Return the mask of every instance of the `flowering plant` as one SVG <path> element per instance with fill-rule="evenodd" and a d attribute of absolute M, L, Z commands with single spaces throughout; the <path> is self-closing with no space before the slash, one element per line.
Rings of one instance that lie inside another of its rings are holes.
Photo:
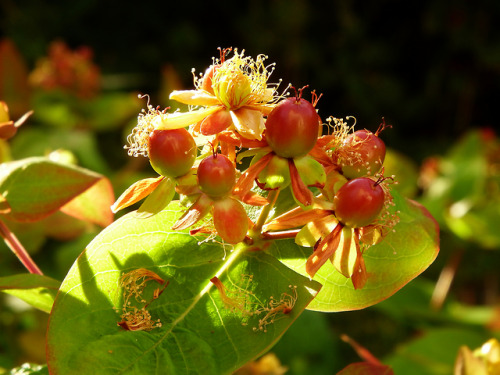
<path fill-rule="evenodd" d="M 63 282 L 53 305 L 47 336 L 48 367 L 52 374 L 92 373 L 183 373 L 228 374 L 269 349 L 305 309 L 332 312 L 365 308 L 387 298 L 427 268 L 438 253 L 438 226 L 425 208 L 398 195 L 394 188 L 396 176 L 384 176 L 385 145 L 379 136 L 387 126 L 383 121 L 376 132 L 355 130 L 350 118 L 323 117 L 318 108 L 321 96 L 312 91 L 310 100 L 305 99 L 307 88 L 288 87 L 280 94 L 277 84 L 268 83 L 274 66 L 262 54 L 253 60 L 242 51 L 225 49 L 201 76 L 194 75 L 194 90 L 172 91 L 170 98 L 190 106 L 186 113 L 147 105 L 128 139 L 127 152 L 133 157 L 147 157 L 157 175 L 134 182 L 112 205 L 114 213 L 142 201 L 138 209 L 121 217 L 95 238 L 77 260 Z"/>

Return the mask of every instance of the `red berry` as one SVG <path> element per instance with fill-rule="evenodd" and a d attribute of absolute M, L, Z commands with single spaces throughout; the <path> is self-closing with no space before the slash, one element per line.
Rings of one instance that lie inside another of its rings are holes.
<path fill-rule="evenodd" d="M 386 150 L 384 142 L 375 134 L 367 130 L 359 130 L 349 135 L 346 139 L 342 147 L 342 151 L 339 158 L 339 163 L 342 167 L 343 174 L 348 178 L 354 178 L 369 175 L 374 175 L 379 172 L 384 162 Z"/>
<path fill-rule="evenodd" d="M 363 227 L 372 224 L 384 207 L 385 195 L 382 187 L 372 179 L 365 177 L 361 177 L 349 181 L 340 188 L 334 198 L 335 208 L 335 215 L 339 221 L 348 226 L 355 228 Z"/>
<path fill-rule="evenodd" d="M 280 102 L 269 114 L 266 123 L 266 140 L 275 153 L 279 156 L 286 158 L 300 157 L 306 155 L 314 146 L 318 137 L 319 127 L 318 115 L 313 105 L 308 101 L 304 99 L 295 97 L 291 97 Z"/>
<path fill-rule="evenodd" d="M 148 155 L 152 166 L 155 171 L 161 175 L 172 177 L 179 177 L 185 175 L 192 167 L 197 155 L 197 149 L 196 144 L 191 134 L 186 129 L 182 128 L 181 129 L 161 130 L 156 129 L 150 134 L 148 142 Z"/>
<path fill-rule="evenodd" d="M 210 197 L 219 197 L 224 196 L 230 193 L 235 185 L 236 177 L 235 167 L 228 157 L 222 154 L 214 154 L 216 155 L 211 155 L 202 160 L 198 168 L 197 174 L 198 182 L 200 189 Z"/>

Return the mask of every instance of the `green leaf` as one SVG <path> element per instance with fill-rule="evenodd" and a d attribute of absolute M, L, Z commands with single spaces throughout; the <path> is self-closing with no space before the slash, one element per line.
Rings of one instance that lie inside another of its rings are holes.
<path fill-rule="evenodd" d="M 49 313 L 52 307 L 55 297 L 60 285 L 60 282 L 51 278 L 42 275 L 32 274 L 19 274 L 0 278 L 0 291 L 17 297 L 21 299 L 34 307 L 43 311 Z"/>
<path fill-rule="evenodd" d="M 39 157 L 34 157 L 13 162 L 3 163 L 0 167 L 0 193 L 6 200 L 10 207 L 9 218 L 18 221 L 36 221 L 48 216 L 103 179 L 103 176 L 83 168 L 54 162 L 48 159 Z"/>
<path fill-rule="evenodd" d="M 480 347 L 484 341 L 489 338 L 485 335 L 475 331 L 461 328 L 436 328 L 420 334 L 418 338 L 400 347 L 388 358 L 384 359 L 384 363 L 392 367 L 395 374 L 416 375 L 426 374 L 430 375 L 453 374 L 454 363 L 461 347 L 465 345 L 471 348 Z"/>
<path fill-rule="evenodd" d="M 183 233 L 168 231 L 180 214 L 180 206 L 174 201 L 167 209 L 151 217 L 140 219 L 134 212 L 124 216 L 103 231 L 87 248 L 72 267 L 62 285 L 52 312 L 47 335 L 48 363 L 51 374 L 80 374 L 84 373 L 117 374 L 173 373 L 178 374 L 228 374 L 269 349 L 274 344 L 317 293 L 321 285 L 294 272 L 265 252 L 247 252 L 241 244 L 234 248 Z M 147 308 L 153 320 L 161 320 L 161 327 L 146 331 L 128 331 L 119 327 L 124 300 L 123 291 L 119 284 L 123 274 L 140 268 L 154 272 L 169 284 L 157 299 L 150 300 L 154 288 L 159 288 L 160 284 L 154 281 L 144 292 L 144 298 L 151 301 Z M 279 308 L 269 312 L 269 305 L 273 300 L 275 306 L 286 300 L 292 308 L 286 314 Z M 224 297 L 216 286 L 210 281 L 215 275 L 221 282 L 229 299 L 224 303 Z"/>
<path fill-rule="evenodd" d="M 49 374 L 48 369 L 46 365 L 41 365 L 29 363 L 24 363 L 24 364 L 11 370 L 9 373 L 11 375 L 47 375 Z"/>
<path fill-rule="evenodd" d="M 114 92 L 112 93 L 103 93 L 91 100 L 85 102 L 86 117 L 88 118 L 89 125 L 97 131 L 108 130 L 121 126 L 132 118 L 137 116 L 137 114 L 140 110 L 143 103 L 136 94 L 130 93 Z"/>
<path fill-rule="evenodd" d="M 322 311 L 344 311 L 360 309 L 373 305 L 389 297 L 422 272 L 433 262 L 439 250 L 439 230 L 435 221 L 425 209 L 415 202 L 400 197 L 397 193 L 393 192 L 396 209 L 400 211 L 400 221 L 382 242 L 369 248 L 363 255 L 368 275 L 367 284 L 361 289 L 355 290 L 350 280 L 339 273 L 330 262 L 325 263 L 323 267 L 316 273 L 314 279 L 323 284 L 322 290 L 307 308 Z M 283 240 L 276 243 L 271 253 L 285 264 L 301 274 L 306 275 L 305 266 L 305 261 L 312 252 L 312 248 L 295 246 L 293 240 Z"/>

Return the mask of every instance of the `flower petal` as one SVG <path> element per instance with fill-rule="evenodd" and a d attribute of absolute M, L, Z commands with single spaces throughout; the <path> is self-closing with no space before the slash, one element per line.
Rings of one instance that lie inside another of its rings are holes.
<path fill-rule="evenodd" d="M 122 209 L 127 207 L 141 200 L 151 193 L 160 183 L 164 177 L 162 176 L 155 178 L 148 178 L 137 181 L 124 191 L 122 194 L 111 207 L 112 212 L 115 213 Z"/>
<path fill-rule="evenodd" d="M 351 280 L 355 289 L 359 289 L 363 288 L 366 283 L 368 277 L 364 261 L 362 252 L 358 241 L 356 241 L 357 237 L 355 233 L 354 239 L 355 237 L 355 243 L 357 256 L 352 275 L 351 276 Z"/>
<path fill-rule="evenodd" d="M 185 104 L 199 106 L 215 106 L 221 104 L 217 98 L 213 95 L 204 90 L 186 90 L 178 91 L 180 90 L 175 90 L 170 94 L 169 99 L 171 99 Z"/>
<path fill-rule="evenodd" d="M 258 175 L 265 167 L 270 161 L 275 154 L 271 152 L 266 155 L 260 159 L 254 164 L 248 168 L 244 174 L 240 177 L 235 186 L 233 190 L 233 194 L 241 199 L 247 195 L 250 191 L 253 186 L 253 184 Z"/>
<path fill-rule="evenodd" d="M 304 183 L 301 178 L 296 167 L 293 159 L 288 159 L 291 181 L 292 192 L 295 199 L 298 203 L 306 207 L 311 205 L 313 202 L 314 196 Z"/>
<path fill-rule="evenodd" d="M 352 228 L 345 226 L 342 230 L 340 238 L 340 243 L 338 244 L 338 248 L 332 258 L 332 262 L 336 269 L 347 278 L 350 278 L 354 272 L 355 267 L 357 258 L 356 241 Z"/>
<path fill-rule="evenodd" d="M 230 111 L 233 122 L 235 127 L 239 134 L 246 138 L 255 139 L 262 140 L 262 134 L 265 128 L 264 118 L 260 111 L 243 108 L 234 111 Z"/>
<path fill-rule="evenodd" d="M 183 128 L 196 123 L 202 120 L 208 116 L 223 109 L 219 106 L 213 106 L 209 107 L 187 112 L 163 113 L 155 117 L 151 122 L 155 129 L 165 130 L 172 129 L 176 129 Z"/>
<path fill-rule="evenodd" d="M 159 212 L 165 208 L 171 201 L 175 194 L 175 190 L 176 180 L 170 177 L 164 177 L 158 185 L 145 200 L 138 209 L 136 213 L 136 217 L 145 218 L 151 217 Z"/>
<path fill-rule="evenodd" d="M 300 207 L 297 207 L 292 210 L 274 219 L 269 223 L 265 225 L 265 231 L 274 230 L 281 230 L 290 229 L 302 226 L 308 223 L 318 220 L 327 216 L 332 215 L 332 212 L 328 210 L 318 209 L 313 209 L 305 211 Z"/>
<path fill-rule="evenodd" d="M 204 217 L 208 213 L 211 206 L 212 200 L 205 195 L 206 194 L 201 194 L 199 198 L 195 202 L 178 220 L 172 227 L 173 230 L 180 230 L 185 229 L 193 225 Z"/>
<path fill-rule="evenodd" d="M 306 272 L 313 278 L 315 274 L 323 265 L 336 251 L 338 247 L 341 233 L 342 233 L 343 225 L 339 223 L 330 234 L 323 239 L 308 259 L 306 263 Z"/>
<path fill-rule="evenodd" d="M 331 214 L 320 219 L 315 220 L 310 222 L 300 230 L 295 239 L 295 243 L 301 246 L 307 247 L 311 247 L 315 245 L 319 238 L 326 238 L 335 228 L 339 223 L 335 216 Z"/>
<path fill-rule="evenodd" d="M 229 111 L 225 110 L 220 110 L 208 116 L 201 121 L 200 128 L 200 133 L 205 136 L 218 134 L 228 128 L 233 123 Z"/>

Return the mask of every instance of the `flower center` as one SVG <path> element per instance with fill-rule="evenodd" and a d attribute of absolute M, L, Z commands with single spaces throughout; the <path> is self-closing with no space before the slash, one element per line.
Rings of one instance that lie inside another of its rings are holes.
<path fill-rule="evenodd" d="M 267 81 L 271 73 L 264 64 L 266 57 L 260 54 L 254 61 L 251 57 L 243 57 L 243 51 L 240 55 L 236 50 L 234 56 L 230 59 L 222 62 L 215 72 L 212 80 L 214 93 L 220 102 L 229 110 L 236 110 L 245 106 L 269 103 L 278 99 L 275 96 L 275 88 L 267 88 Z"/>

